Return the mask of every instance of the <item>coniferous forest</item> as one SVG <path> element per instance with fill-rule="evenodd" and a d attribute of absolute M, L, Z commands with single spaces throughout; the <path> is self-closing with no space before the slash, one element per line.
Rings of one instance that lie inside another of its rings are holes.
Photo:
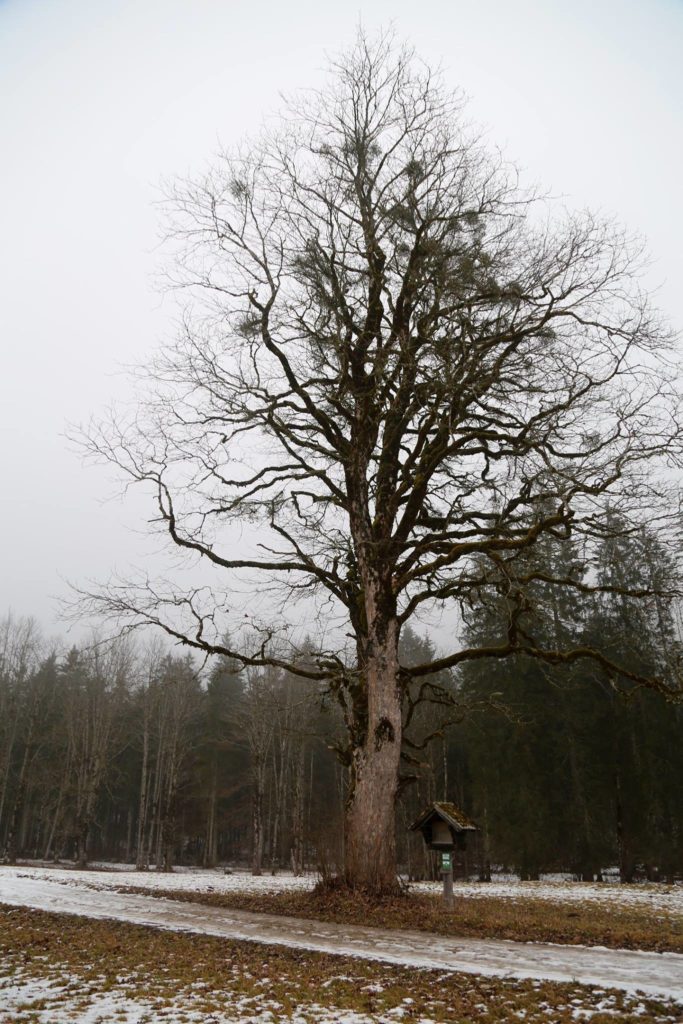
<path fill-rule="evenodd" d="M 205 664 L 159 646 L 137 647 L 126 641 L 76 648 L 47 643 L 31 620 L 6 615 L 0 631 L 0 842 L 4 861 L 26 858 L 72 860 L 82 866 L 95 859 L 134 862 L 138 868 L 169 870 L 180 864 L 248 866 L 256 873 L 286 869 L 332 873 L 343 863 L 342 820 L 346 789 L 343 713 L 334 692 L 273 667 L 241 670 L 224 659 Z M 408 826 L 429 800 L 451 798 L 481 829 L 456 866 L 484 881 L 498 868 L 532 879 L 544 872 L 565 871 L 587 881 L 617 868 L 623 882 L 642 878 L 670 880 L 683 874 L 683 710 L 652 691 L 615 684 L 588 659 L 555 666 L 521 658 L 483 659 L 433 678 L 427 694 L 416 683 L 407 704 L 403 780 L 396 816 L 399 861 L 412 878 L 430 877 L 437 867 Z M 622 596 L 624 591 L 657 590 L 657 580 L 668 572 L 667 554 L 648 533 L 618 537 L 614 530 L 603 546 L 599 567 L 601 591 L 561 593 L 530 563 L 519 628 L 548 645 L 590 645 L 642 674 L 660 672 L 680 654 L 677 610 L 654 599 L 645 602 Z M 463 630 L 472 643 L 496 642 L 509 626 L 511 598 L 502 579 L 495 601 L 474 601 L 463 612 Z M 548 551 L 553 578 L 581 574 L 581 553 L 574 541 Z M 436 656 L 432 641 L 407 628 L 401 637 L 404 666 Z"/>

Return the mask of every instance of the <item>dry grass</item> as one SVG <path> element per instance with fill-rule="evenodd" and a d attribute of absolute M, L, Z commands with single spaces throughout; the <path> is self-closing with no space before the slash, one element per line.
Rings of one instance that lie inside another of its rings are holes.
<path fill-rule="evenodd" d="M 501 979 L 411 969 L 350 958 L 173 932 L 125 924 L 0 906 L 0 1007 L 3 987 L 13 979 L 39 978 L 62 984 L 62 992 L 49 1003 L 28 1004 L 11 1015 L 12 1024 L 80 1020 L 98 992 L 120 993 L 149 1007 L 145 1020 L 195 1020 L 224 1022 L 251 1019 L 308 1022 L 337 1022 L 344 1011 L 352 1011 L 375 1023 L 393 1011 L 404 1023 L 427 1018 L 434 1022 L 496 1024 L 522 1019 L 527 1024 L 566 1024 L 590 1016 L 593 1024 L 644 1024 L 670 1024 L 683 1020 L 683 1006 L 575 985 Z M 0 1024 L 10 1024 L 0 1012 Z"/>
<path fill-rule="evenodd" d="M 683 918 L 680 914 L 664 913 L 586 902 L 564 903 L 530 899 L 507 900 L 502 898 L 457 898 L 452 913 L 445 912 L 438 896 L 409 894 L 377 900 L 339 890 L 269 893 L 241 893 L 181 892 L 173 890 L 153 890 L 126 886 L 121 891 L 244 910 L 342 923 L 432 932 L 445 935 L 604 946 L 614 948 L 683 953 Z"/>

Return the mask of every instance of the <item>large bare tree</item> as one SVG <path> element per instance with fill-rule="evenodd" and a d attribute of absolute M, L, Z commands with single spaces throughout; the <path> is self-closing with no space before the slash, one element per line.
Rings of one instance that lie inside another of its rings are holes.
<path fill-rule="evenodd" d="M 558 212 L 547 199 L 520 188 L 514 171 L 485 147 L 465 119 L 460 98 L 391 39 L 362 39 L 331 67 L 330 86 L 290 102 L 280 122 L 240 150 L 221 155 L 205 178 L 175 184 L 168 192 L 169 234 L 174 252 L 169 276 L 188 298 L 179 334 L 148 370 L 149 382 L 133 420 L 106 421 L 87 430 L 85 447 L 155 493 L 158 522 L 175 546 L 224 574 L 218 588 L 185 590 L 157 583 L 121 581 L 83 595 L 89 609 L 122 619 L 126 629 L 153 623 L 184 644 L 254 665 L 274 663 L 313 680 L 325 680 L 343 707 L 348 732 L 349 796 L 346 814 L 346 879 L 377 891 L 395 886 L 394 803 L 398 789 L 406 693 L 428 698 L 433 674 L 472 658 L 499 658 L 520 650 L 553 663 L 591 657 L 610 675 L 676 691 L 678 679 L 643 679 L 594 648 L 547 649 L 524 626 L 525 588 L 536 577 L 555 587 L 599 588 L 601 580 L 590 568 L 594 541 L 617 520 L 626 531 L 648 523 L 676 532 L 675 471 L 681 456 L 680 410 L 672 338 L 641 291 L 641 248 L 616 226 L 587 213 Z M 257 580 L 278 580 L 292 595 L 322 593 L 353 639 L 352 656 L 323 651 L 298 664 L 261 643 L 249 650 L 226 647 L 220 599 L 245 572 Z M 511 612 L 505 642 L 489 648 L 462 648 L 454 629 L 453 650 L 426 664 L 403 669 L 397 652 L 401 627 L 417 614 L 450 601 L 456 609 L 488 589 L 505 587 Z M 580 575 L 557 577 L 532 551 L 571 535 L 581 541 L 585 564 Z M 229 525 L 247 522 L 259 545 L 235 544 Z M 662 581 L 661 596 L 677 593 L 677 578 Z"/>

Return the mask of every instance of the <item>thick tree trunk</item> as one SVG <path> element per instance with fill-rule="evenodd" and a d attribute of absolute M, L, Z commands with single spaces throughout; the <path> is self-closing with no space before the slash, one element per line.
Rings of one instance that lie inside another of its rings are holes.
<path fill-rule="evenodd" d="M 402 725 L 398 651 L 399 625 L 394 616 L 379 624 L 375 621 L 369 640 L 366 664 L 367 720 L 364 742 L 353 751 L 350 794 L 347 802 L 345 822 L 345 880 L 350 887 L 370 890 L 376 893 L 397 890 L 397 873 L 395 837 L 395 806 L 399 775 Z"/>

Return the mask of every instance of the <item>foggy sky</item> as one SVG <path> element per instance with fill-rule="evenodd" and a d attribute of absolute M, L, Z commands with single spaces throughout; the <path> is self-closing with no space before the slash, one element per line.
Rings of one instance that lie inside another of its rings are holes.
<path fill-rule="evenodd" d="M 352 43 L 359 19 L 368 31 L 391 25 L 430 63 L 441 63 L 449 85 L 460 86 L 471 96 L 469 113 L 533 180 L 569 204 L 611 213 L 646 236 L 653 258 L 650 285 L 659 288 L 658 303 L 678 328 L 683 324 L 678 294 L 683 273 L 683 205 L 681 199 L 683 80 L 683 4 L 677 0 L 562 2 L 558 0 L 421 0 L 362 0 L 358 5 L 211 0 L 0 0 L 0 234 L 0 613 L 34 614 L 49 632 L 61 631 L 53 598 L 65 592 L 64 579 L 105 578 L 113 568 L 155 563 L 159 542 L 145 534 L 146 507 L 139 498 L 121 502 L 112 472 L 84 468 L 63 437 L 67 421 L 82 421 L 132 394 L 120 367 L 142 359 L 172 328 L 173 305 L 153 288 L 159 220 L 154 205 L 160 178 L 202 170 L 220 143 L 230 145 L 279 106 L 278 93 L 321 82 L 326 55 Z"/>

